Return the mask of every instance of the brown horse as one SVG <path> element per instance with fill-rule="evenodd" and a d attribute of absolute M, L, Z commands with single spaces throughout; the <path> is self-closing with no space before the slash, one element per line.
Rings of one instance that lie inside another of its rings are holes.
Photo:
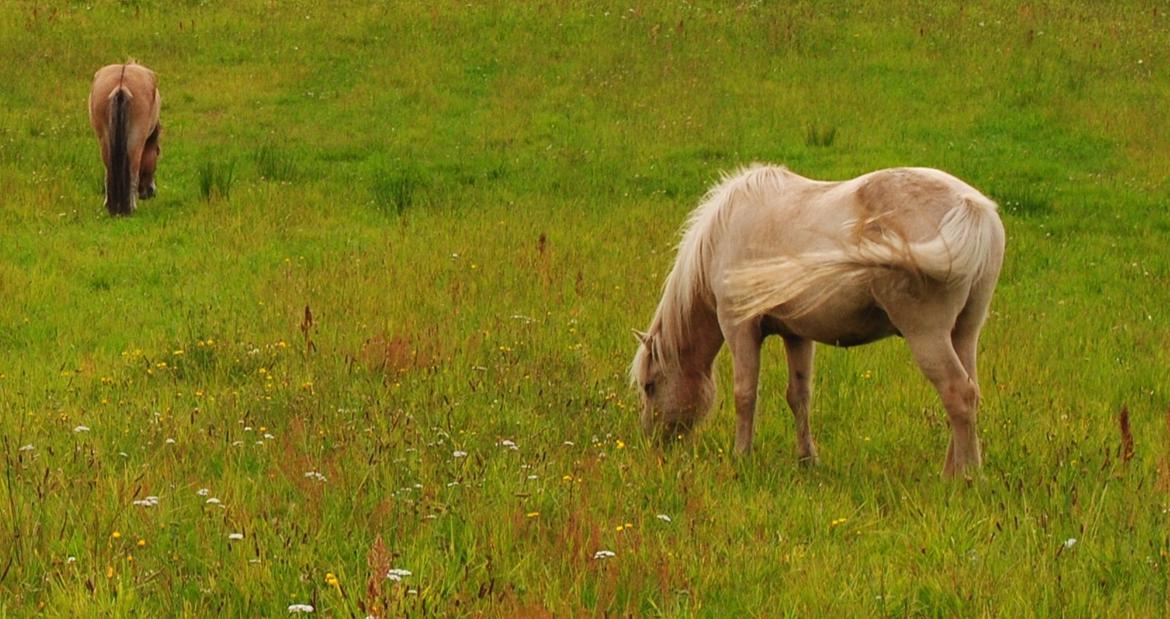
<path fill-rule="evenodd" d="M 785 343 L 788 367 L 787 401 L 795 418 L 799 458 L 810 462 L 817 458 L 808 420 L 814 342 L 850 347 L 893 335 L 904 337 L 920 369 L 939 392 L 953 431 L 943 470 L 946 476 L 969 475 L 982 463 L 976 425 L 979 396 L 976 368 L 977 342 L 1002 264 L 1005 236 L 995 203 L 959 179 L 934 169 L 910 168 L 883 170 L 842 182 L 814 181 L 775 166 L 755 166 L 723 180 L 691 215 L 649 333 L 637 333 L 640 343 L 631 368 L 631 379 L 640 389 L 643 402 L 642 423 L 647 433 L 677 433 L 689 430 L 710 408 L 716 394 L 711 364 L 725 341 L 729 346 L 733 362 L 737 453 L 749 450 L 753 437 L 761 343 L 766 336 L 779 335 Z"/>
<path fill-rule="evenodd" d="M 132 62 L 126 64 L 108 65 L 96 71 L 89 99 L 90 122 L 100 142 L 101 154 L 106 168 L 105 185 L 105 204 L 111 215 L 128 215 L 136 209 L 136 198 L 149 199 L 156 193 L 154 177 L 157 160 L 161 152 L 159 141 L 160 130 L 159 117 L 161 99 L 157 87 L 157 78 L 154 72 L 143 66 Z"/>

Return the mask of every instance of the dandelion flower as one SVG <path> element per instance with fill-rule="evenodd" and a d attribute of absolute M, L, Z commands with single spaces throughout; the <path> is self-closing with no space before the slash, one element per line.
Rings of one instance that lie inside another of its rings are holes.
<path fill-rule="evenodd" d="M 335 588 L 340 588 L 340 582 L 336 575 L 331 572 L 327 572 L 325 576 L 325 580 L 328 585 Z"/>
<path fill-rule="evenodd" d="M 141 548 L 144 548 L 147 544 L 146 540 L 142 538 L 140 538 L 137 542 L 137 546 Z"/>
<path fill-rule="evenodd" d="M 116 540 L 121 538 L 122 534 L 118 531 L 116 530 L 112 532 L 111 537 Z"/>

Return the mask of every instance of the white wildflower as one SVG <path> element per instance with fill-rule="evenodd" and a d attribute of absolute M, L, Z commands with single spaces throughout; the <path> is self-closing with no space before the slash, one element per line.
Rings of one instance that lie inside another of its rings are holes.
<path fill-rule="evenodd" d="M 74 433 L 89 432 L 90 430 L 91 429 L 87 426 L 83 425 L 77 425 L 73 430 Z"/>
<path fill-rule="evenodd" d="M 310 614 L 314 612 L 314 607 L 310 605 L 306 604 L 293 604 L 288 606 L 288 611 L 290 614 L 303 613 L 310 613 Z"/>
<path fill-rule="evenodd" d="M 19 447 L 18 451 L 22 452 L 31 451 L 35 450 L 35 447 L 31 444 L 27 444 L 20 447 Z"/>
<path fill-rule="evenodd" d="M 518 447 L 514 441 L 508 439 L 504 439 L 497 444 L 512 450 L 518 450 Z"/>
<path fill-rule="evenodd" d="M 207 496 L 209 493 L 209 489 L 205 488 L 198 489 L 195 493 L 199 496 Z"/>
<path fill-rule="evenodd" d="M 215 497 L 211 497 L 206 500 L 204 504 L 220 505 L 222 504 L 221 500 Z"/>
<path fill-rule="evenodd" d="M 1070 538 L 1065 540 L 1062 544 L 1065 549 L 1068 549 L 1072 547 L 1076 544 L 1078 540 L 1074 538 Z"/>
<path fill-rule="evenodd" d="M 466 451 L 457 450 L 453 452 L 452 456 L 455 458 L 462 458 L 467 456 L 468 455 Z"/>
<path fill-rule="evenodd" d="M 327 478 L 322 473 L 315 471 L 309 471 L 304 474 L 304 478 L 309 478 L 314 479 L 321 482 L 326 482 Z"/>
<path fill-rule="evenodd" d="M 662 521 L 667 523 L 672 522 L 672 520 L 670 516 L 666 514 L 661 513 L 656 515 L 656 519 L 657 518 Z"/>
<path fill-rule="evenodd" d="M 227 539 L 236 541 L 245 539 L 242 533 L 235 532 L 237 533 L 230 533 Z"/>
<path fill-rule="evenodd" d="M 393 581 L 400 581 L 404 578 L 412 575 L 412 571 L 399 568 L 392 568 L 386 573 L 386 578 Z"/>
<path fill-rule="evenodd" d="M 174 444 L 176 443 L 175 439 L 171 438 L 168 438 L 165 440 L 165 444 Z"/>
<path fill-rule="evenodd" d="M 159 497 L 151 495 L 143 498 L 144 499 L 132 501 L 135 506 L 148 507 L 153 507 L 159 505 Z"/>
<path fill-rule="evenodd" d="M 594 553 L 594 559 L 605 559 L 615 557 L 616 553 L 612 551 L 608 550 L 600 550 Z"/>

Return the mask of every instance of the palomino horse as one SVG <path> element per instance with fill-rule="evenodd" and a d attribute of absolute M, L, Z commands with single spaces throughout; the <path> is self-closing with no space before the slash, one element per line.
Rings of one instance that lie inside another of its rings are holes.
<path fill-rule="evenodd" d="M 141 65 L 130 63 L 105 66 L 96 72 L 89 98 L 90 121 L 99 140 L 103 160 L 106 168 L 105 187 L 105 203 L 111 215 L 124 215 L 132 213 L 136 207 L 136 198 L 146 199 L 155 196 L 154 172 L 161 150 L 159 143 L 159 115 L 161 99 L 157 87 L 157 78 L 153 71 Z"/>
<path fill-rule="evenodd" d="M 809 428 L 809 399 L 815 341 L 843 347 L 864 344 L 892 335 L 904 336 L 919 367 L 941 395 L 952 431 L 943 475 L 968 475 L 982 463 L 976 425 L 979 391 L 976 381 L 976 343 L 986 316 L 1004 256 L 1004 232 L 995 203 L 962 181 L 938 170 L 920 168 L 886 169 L 841 182 L 811 181 L 780 167 L 756 165 L 722 180 L 691 214 L 648 333 L 635 332 L 641 341 L 629 372 L 642 397 L 641 424 L 648 433 L 669 436 L 690 430 L 712 405 L 716 391 L 711 365 L 726 340 L 733 360 L 737 453 L 748 452 L 752 441 L 761 343 L 768 334 L 783 337 L 788 365 L 787 400 L 795 418 L 799 459 L 814 462 L 817 456 Z"/>

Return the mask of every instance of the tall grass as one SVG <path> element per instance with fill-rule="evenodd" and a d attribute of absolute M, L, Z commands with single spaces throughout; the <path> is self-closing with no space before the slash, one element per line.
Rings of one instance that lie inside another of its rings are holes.
<path fill-rule="evenodd" d="M 205 202 L 214 199 L 228 199 L 235 179 L 235 161 L 217 162 L 208 160 L 201 163 L 198 172 L 198 182 L 199 194 Z"/>

